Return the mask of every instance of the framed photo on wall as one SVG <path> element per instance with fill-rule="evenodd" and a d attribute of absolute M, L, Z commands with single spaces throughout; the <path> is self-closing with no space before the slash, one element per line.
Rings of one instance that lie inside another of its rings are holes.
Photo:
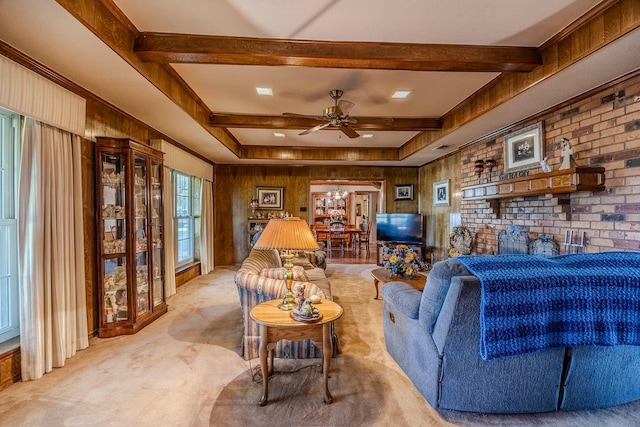
<path fill-rule="evenodd" d="M 442 180 L 444 181 L 433 182 L 433 206 L 450 206 L 449 184 L 449 180 Z"/>
<path fill-rule="evenodd" d="M 256 187 L 256 197 L 258 201 L 258 209 L 266 209 L 283 210 L 283 187 Z"/>
<path fill-rule="evenodd" d="M 504 136 L 504 172 L 506 173 L 539 167 L 541 161 L 544 157 L 543 122 L 538 123 Z"/>
<path fill-rule="evenodd" d="M 394 185 L 394 200 L 413 200 L 413 196 L 414 188 L 413 184 L 406 184 L 402 185 Z"/>

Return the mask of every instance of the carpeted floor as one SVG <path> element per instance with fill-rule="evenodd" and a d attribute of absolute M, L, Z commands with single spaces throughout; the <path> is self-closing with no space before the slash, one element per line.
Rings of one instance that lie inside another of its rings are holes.
<path fill-rule="evenodd" d="M 269 426 L 282 425 L 305 426 L 433 426 L 448 425 L 471 426 L 640 426 L 640 402 L 598 411 L 525 415 L 486 415 L 433 410 L 385 351 L 382 330 L 382 301 L 373 299 L 375 292 L 369 272 L 375 265 L 345 265 L 331 264 L 327 269 L 336 301 L 344 307 L 344 315 L 336 324 L 342 352 L 332 363 L 329 385 L 335 403 L 326 406 L 322 400 L 322 379 L 317 360 L 296 361 L 276 360 L 277 373 L 270 381 L 270 403 L 263 408 L 257 405 L 263 388 L 251 378 L 258 361 L 245 362 L 238 355 L 242 325 L 237 292 L 233 283 L 234 269 L 218 268 L 214 273 L 193 280 L 181 287 L 178 294 L 169 299 L 170 312 L 135 335 L 104 339 L 92 339 L 90 347 L 68 360 L 65 367 L 56 369 L 37 381 L 16 384 L 0 392 L 0 426 Z"/>

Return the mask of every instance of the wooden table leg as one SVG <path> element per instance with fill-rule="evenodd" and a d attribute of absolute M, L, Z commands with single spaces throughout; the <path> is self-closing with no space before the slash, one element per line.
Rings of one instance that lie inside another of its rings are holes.
<path fill-rule="evenodd" d="M 378 290 L 379 280 L 375 278 L 374 279 L 374 285 L 376 290 L 376 294 L 374 298 L 375 299 L 377 300 L 379 296 L 379 288 Z"/>
<path fill-rule="evenodd" d="M 326 323 L 322 325 L 323 331 L 323 376 L 325 392 L 324 402 L 327 404 L 331 404 L 333 401 L 333 397 L 329 391 L 328 382 L 332 348 L 330 340 L 330 323 Z"/>
<path fill-rule="evenodd" d="M 259 355 L 261 367 L 263 386 L 263 393 L 259 402 L 259 406 L 266 406 L 268 399 L 268 389 L 269 373 L 270 369 L 268 365 L 267 358 L 267 349 L 268 345 L 267 338 L 267 326 L 263 325 L 260 325 L 260 336 Z M 273 356 L 271 360 L 273 364 Z"/>

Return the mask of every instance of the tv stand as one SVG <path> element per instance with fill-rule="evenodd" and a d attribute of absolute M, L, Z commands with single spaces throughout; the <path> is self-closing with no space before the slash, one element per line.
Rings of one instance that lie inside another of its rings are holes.
<path fill-rule="evenodd" d="M 377 265 L 382 266 L 384 261 L 382 260 L 383 254 L 382 246 L 394 246 L 400 244 L 405 244 L 412 248 L 420 257 L 423 261 L 428 262 L 427 256 L 428 256 L 426 243 L 419 244 L 413 243 L 408 243 L 392 241 L 377 241 L 376 248 L 376 255 Z"/>

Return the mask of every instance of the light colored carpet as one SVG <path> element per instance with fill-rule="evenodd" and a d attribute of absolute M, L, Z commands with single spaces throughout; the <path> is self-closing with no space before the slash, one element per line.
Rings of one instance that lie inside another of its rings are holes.
<path fill-rule="evenodd" d="M 506 426 L 640 426 L 640 402 L 598 411 L 509 416 L 473 414 L 445 411 L 438 412 L 430 407 L 385 350 L 382 331 L 382 301 L 373 299 L 375 292 L 369 272 L 375 265 L 331 265 L 327 270 L 337 302 L 343 306 L 345 313 L 336 324 L 342 352 L 332 363 L 329 385 L 334 398 L 334 404 L 326 405 L 322 402 L 322 381 L 318 366 L 319 360 L 295 361 L 276 360 L 276 370 L 281 371 L 270 381 L 270 403 L 262 408 L 257 405 L 262 389 L 260 384 L 253 382 L 251 372 L 256 369 L 257 361 L 247 362 L 238 356 L 242 324 L 237 292 L 233 283 L 234 269 L 217 268 L 215 272 L 193 280 L 181 287 L 178 294 L 169 299 L 169 312 L 134 336 L 92 340 L 90 347 L 68 360 L 66 366 L 55 370 L 37 381 L 16 384 L 0 392 L 0 426 L 263 426 L 280 425 L 309 426 L 435 426 L 444 425 L 477 426 L 497 425 Z"/>

